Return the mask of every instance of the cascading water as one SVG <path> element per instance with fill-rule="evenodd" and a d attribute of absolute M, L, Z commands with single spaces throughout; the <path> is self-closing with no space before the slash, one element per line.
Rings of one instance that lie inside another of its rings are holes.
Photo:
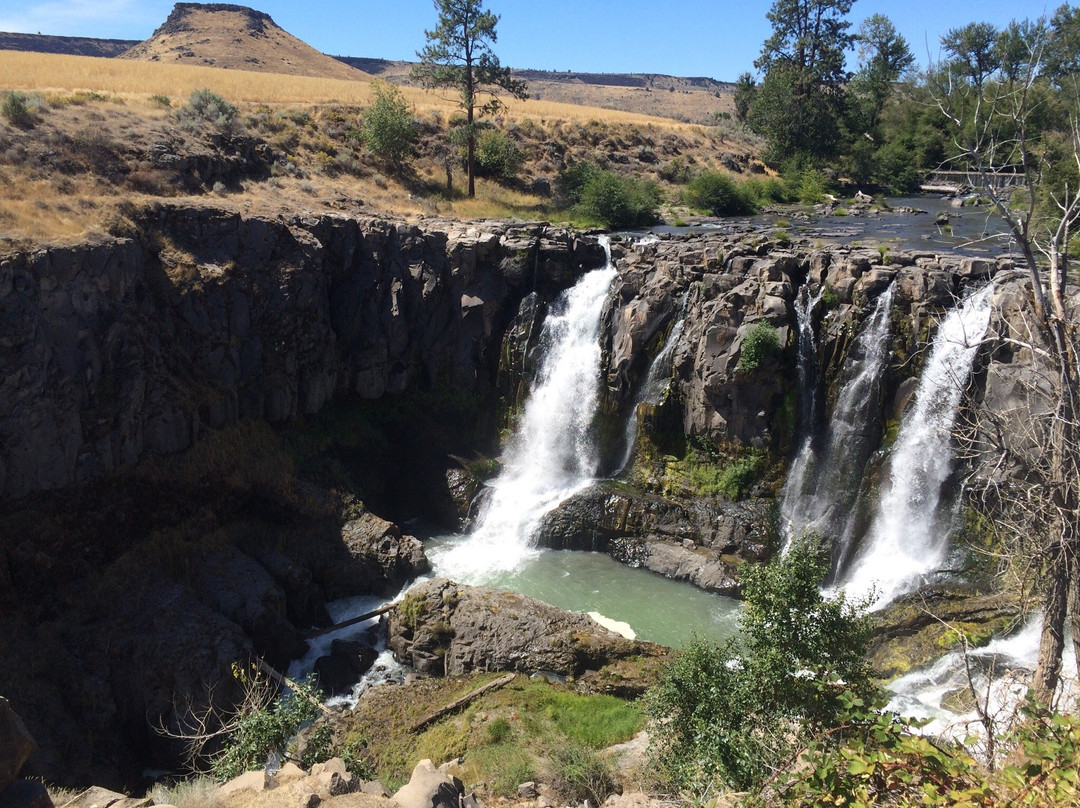
<path fill-rule="evenodd" d="M 601 352 L 599 341 L 601 318 L 612 280 L 617 275 L 609 259 L 605 268 L 588 273 L 559 299 L 545 320 L 540 342 L 543 358 L 523 414 L 507 450 L 503 471 L 492 484 L 471 533 L 464 539 L 432 550 L 431 560 L 437 572 L 463 582 L 482 583 L 494 574 L 514 569 L 537 554 L 529 542 L 543 515 L 569 496 L 585 487 L 596 476 L 598 455 L 589 434 L 598 399 Z"/>
<path fill-rule="evenodd" d="M 806 532 L 816 532 L 829 537 L 843 537 L 847 531 L 846 527 L 866 464 L 877 436 L 870 434 L 873 415 L 878 409 L 882 376 L 889 354 L 890 315 L 894 288 L 891 284 L 879 297 L 871 314 L 862 327 L 852 347 L 852 357 L 841 380 L 840 391 L 823 440 L 816 440 L 812 431 L 808 431 L 800 451 L 793 463 L 782 493 L 780 508 L 787 541 Z M 808 326 L 813 303 L 799 310 L 800 347 L 804 339 L 804 318 Z M 804 405 L 804 423 L 812 424 L 814 410 Z M 814 381 L 802 382 L 812 390 L 816 390 L 816 376 Z M 817 407 L 811 394 L 809 407 Z M 812 328 L 807 328 L 810 342 L 813 334 Z M 813 352 L 816 363 L 816 344 L 812 344 Z M 800 368 L 800 382 L 804 374 Z"/>
<path fill-rule="evenodd" d="M 915 395 L 915 404 L 904 418 L 890 461 L 889 476 L 873 522 L 850 569 L 842 572 L 842 584 L 850 593 L 863 594 L 873 591 L 877 596 L 875 606 L 881 607 L 942 566 L 948 548 L 949 525 L 938 515 L 943 486 L 952 469 L 951 432 L 979 345 L 989 324 L 993 289 L 990 284 L 954 309 L 940 326 Z"/>
<path fill-rule="evenodd" d="M 674 325 L 663 348 L 654 359 L 650 366 L 646 379 L 633 403 L 626 427 L 624 455 L 614 476 L 622 472 L 631 461 L 637 438 L 639 424 L 637 416 L 638 408 L 642 403 L 656 405 L 661 403 L 671 384 L 672 366 L 672 359 L 682 334 L 685 320 L 680 318 Z"/>

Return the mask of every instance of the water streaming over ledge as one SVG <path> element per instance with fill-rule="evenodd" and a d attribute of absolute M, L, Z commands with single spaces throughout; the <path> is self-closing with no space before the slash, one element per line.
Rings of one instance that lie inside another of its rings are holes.
<path fill-rule="evenodd" d="M 860 329 L 841 377 L 839 392 L 829 423 L 823 435 L 808 434 L 791 468 L 781 496 L 780 510 L 786 540 L 812 531 L 837 540 L 836 555 L 838 565 L 845 555 L 845 545 L 849 542 L 857 495 L 867 462 L 879 438 L 873 427 L 880 409 L 882 377 L 889 357 L 890 316 L 895 286 L 891 285 L 879 297 L 872 312 Z"/>
<path fill-rule="evenodd" d="M 979 345 L 989 325 L 993 287 L 989 284 L 948 314 L 938 330 L 917 388 L 914 405 L 904 416 L 889 465 L 887 480 L 869 531 L 849 568 L 841 571 L 841 583 L 850 593 L 863 594 L 875 591 L 877 608 L 886 604 L 900 594 L 910 590 L 941 568 L 947 554 L 951 520 L 940 513 L 943 488 L 954 464 L 950 436 Z"/>
<path fill-rule="evenodd" d="M 609 259 L 605 268 L 587 273 L 576 285 L 561 296 L 545 319 L 540 344 L 543 356 L 532 391 L 506 454 L 502 473 L 492 482 L 471 534 L 458 542 L 433 548 L 430 559 L 438 573 L 464 582 L 485 583 L 497 574 L 515 569 L 539 554 L 530 541 L 543 515 L 591 482 L 597 473 L 598 454 L 589 433 L 599 394 L 601 318 L 612 281 L 617 274 Z"/>
<path fill-rule="evenodd" d="M 617 477 L 625 470 L 633 458 L 639 426 L 637 411 L 640 404 L 658 405 L 662 402 L 671 385 L 674 353 L 682 336 L 685 320 L 680 318 L 672 328 L 663 348 L 656 356 L 650 366 L 646 378 L 631 407 L 624 438 L 625 447 L 623 456 L 613 476 Z"/>

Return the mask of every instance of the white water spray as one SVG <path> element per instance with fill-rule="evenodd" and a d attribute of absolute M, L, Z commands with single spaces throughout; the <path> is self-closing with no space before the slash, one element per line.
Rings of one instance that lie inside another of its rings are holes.
<path fill-rule="evenodd" d="M 612 280 L 617 274 L 609 258 L 606 267 L 589 273 L 562 296 L 545 319 L 540 343 L 544 352 L 531 395 L 507 451 L 503 471 L 492 484 L 470 536 L 430 553 L 433 566 L 441 574 L 465 583 L 482 583 L 501 572 L 512 571 L 538 554 L 530 541 L 543 516 L 561 502 L 587 485 L 596 476 L 598 455 L 589 433 L 598 402 L 601 353 L 599 338 L 602 314 Z"/>
<path fill-rule="evenodd" d="M 949 521 L 940 517 L 939 508 L 943 486 L 952 469 L 951 435 L 958 409 L 979 345 L 990 323 L 992 287 L 988 285 L 951 312 L 939 328 L 916 393 L 914 406 L 904 419 L 891 458 L 889 479 L 870 530 L 852 568 L 844 575 L 843 586 L 853 594 L 877 593 L 876 607 L 881 607 L 941 567 L 948 549 Z"/>

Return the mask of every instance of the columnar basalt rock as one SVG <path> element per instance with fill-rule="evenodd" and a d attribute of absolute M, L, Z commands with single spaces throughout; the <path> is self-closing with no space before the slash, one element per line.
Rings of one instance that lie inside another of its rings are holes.
<path fill-rule="evenodd" d="M 602 249 L 549 226 L 476 225 L 433 221 L 417 225 L 329 216 L 270 221 L 215 210 L 164 205 L 146 215 L 140 240 L 118 239 L 77 247 L 43 249 L 0 256 L 0 498 L 67 486 L 131 463 L 148 453 L 171 454 L 187 448 L 205 428 L 218 428 L 241 417 L 281 422 L 317 412 L 336 394 L 349 392 L 368 399 L 439 385 L 484 394 L 493 390 L 502 334 L 523 296 L 534 289 L 556 290 L 570 284 L 583 268 L 603 263 Z"/>

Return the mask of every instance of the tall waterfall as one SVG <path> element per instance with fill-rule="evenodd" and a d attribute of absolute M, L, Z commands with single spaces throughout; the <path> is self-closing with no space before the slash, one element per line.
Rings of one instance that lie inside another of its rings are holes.
<path fill-rule="evenodd" d="M 476 583 L 493 574 L 514 569 L 537 552 L 530 547 L 530 539 L 544 514 L 568 497 L 586 486 L 595 477 L 598 454 L 589 433 L 598 402 L 601 353 L 599 337 L 603 309 L 616 272 L 609 260 L 606 267 L 589 273 L 559 298 L 544 321 L 540 344 L 543 356 L 531 394 L 507 450 L 502 473 L 493 482 L 469 537 L 432 553 L 433 566 L 443 575 Z"/>
<path fill-rule="evenodd" d="M 878 606 L 884 605 L 926 576 L 941 568 L 948 549 L 949 525 L 939 514 L 943 486 L 952 469 L 951 433 L 979 345 L 989 325 L 993 287 L 989 285 L 952 310 L 940 326 L 917 389 L 914 405 L 904 418 L 891 458 L 889 473 L 873 523 L 851 568 L 843 574 L 842 585 L 850 592 L 860 594 L 875 591 Z"/>
<path fill-rule="evenodd" d="M 860 330 L 852 347 L 852 360 L 847 363 L 840 381 L 840 391 L 824 436 L 815 436 L 812 431 L 813 395 L 807 396 L 811 403 L 803 408 L 804 423 L 809 425 L 800 451 L 793 463 L 781 496 L 780 509 L 787 541 L 810 530 L 839 541 L 848 533 L 847 525 L 865 466 L 878 436 L 869 434 L 874 412 L 879 408 L 882 376 L 889 354 L 890 313 L 895 288 L 891 285 L 878 298 L 873 311 Z M 816 380 L 806 382 L 800 369 L 800 381 L 806 389 L 816 391 Z M 800 346 L 804 338 L 803 314 L 800 309 Z M 816 343 L 813 356 L 816 363 Z"/>

